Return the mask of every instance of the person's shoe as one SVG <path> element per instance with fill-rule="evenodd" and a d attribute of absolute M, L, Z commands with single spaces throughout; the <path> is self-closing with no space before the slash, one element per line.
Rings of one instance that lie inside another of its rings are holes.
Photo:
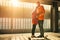
<path fill-rule="evenodd" d="M 32 35 L 31 38 L 36 38 L 36 36 Z"/>
<path fill-rule="evenodd" d="M 38 38 L 43 37 L 45 36 L 39 35 Z"/>

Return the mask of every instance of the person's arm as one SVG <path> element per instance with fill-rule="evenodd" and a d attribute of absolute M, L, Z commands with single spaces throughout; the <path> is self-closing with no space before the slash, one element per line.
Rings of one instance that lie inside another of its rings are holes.
<path fill-rule="evenodd" d="M 44 15 L 45 14 L 45 10 L 43 6 L 41 6 L 41 15 Z"/>
<path fill-rule="evenodd" d="M 39 15 L 46 12 L 45 11 L 45 10 L 43 6 L 39 6 L 41 7 L 37 7 L 36 10 L 37 15 Z"/>
<path fill-rule="evenodd" d="M 42 5 L 41 12 L 44 13 L 45 13 L 45 10 L 43 6 Z"/>

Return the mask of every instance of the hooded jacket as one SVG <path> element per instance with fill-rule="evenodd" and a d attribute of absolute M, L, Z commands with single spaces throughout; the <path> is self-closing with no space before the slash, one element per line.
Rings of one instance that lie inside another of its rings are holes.
<path fill-rule="evenodd" d="M 36 8 L 36 11 L 38 20 L 44 20 L 44 18 L 45 10 L 43 6 L 40 6 Z"/>
<path fill-rule="evenodd" d="M 36 13 L 35 10 L 32 14 L 32 22 L 33 24 L 37 24 L 38 22 L 37 18 L 36 17 Z"/>

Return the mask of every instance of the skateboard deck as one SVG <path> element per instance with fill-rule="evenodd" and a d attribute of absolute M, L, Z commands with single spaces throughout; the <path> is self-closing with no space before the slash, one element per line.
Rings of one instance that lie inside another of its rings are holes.
<path fill-rule="evenodd" d="M 51 40 L 47 38 L 48 36 L 47 34 L 46 36 L 38 38 L 39 37 L 33 38 L 30 37 L 27 39 L 32 40 Z"/>

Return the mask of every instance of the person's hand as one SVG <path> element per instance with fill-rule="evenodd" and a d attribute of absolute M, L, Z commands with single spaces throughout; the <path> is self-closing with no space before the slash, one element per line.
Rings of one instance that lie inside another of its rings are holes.
<path fill-rule="evenodd" d="M 38 16 L 35 17 L 38 18 Z"/>

